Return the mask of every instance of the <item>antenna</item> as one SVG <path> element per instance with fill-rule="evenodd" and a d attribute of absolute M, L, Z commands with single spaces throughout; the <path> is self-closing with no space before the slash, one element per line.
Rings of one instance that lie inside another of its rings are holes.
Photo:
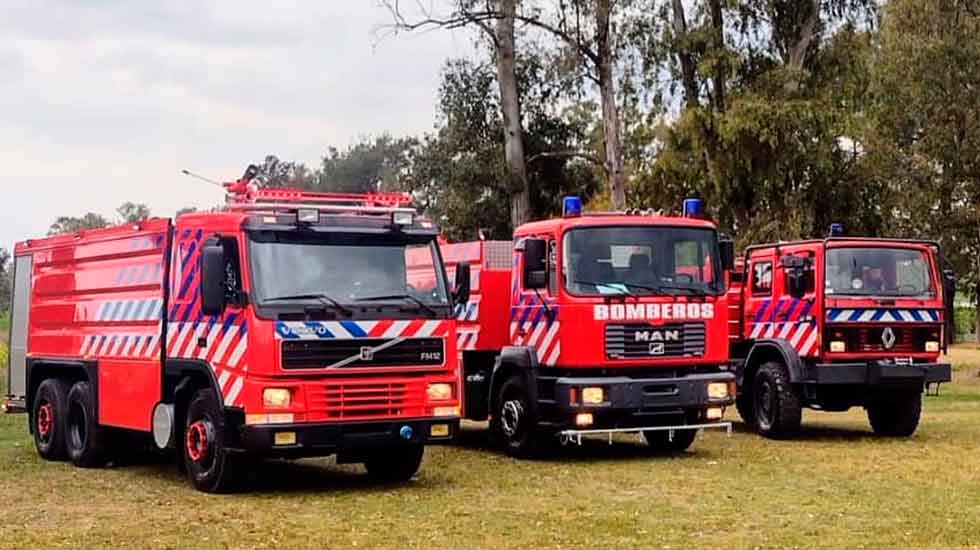
<path fill-rule="evenodd" d="M 225 186 L 221 183 L 203 176 L 194 173 L 186 169 L 182 169 L 181 173 L 190 177 L 203 181 L 212 185 L 224 188 Z"/>

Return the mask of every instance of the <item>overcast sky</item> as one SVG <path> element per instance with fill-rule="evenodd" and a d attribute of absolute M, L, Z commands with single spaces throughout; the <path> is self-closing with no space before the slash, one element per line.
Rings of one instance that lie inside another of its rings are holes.
<path fill-rule="evenodd" d="M 440 66 L 446 58 L 471 54 L 470 34 L 442 32 L 390 37 L 378 42 L 373 30 L 390 19 L 375 0 L 324 0 L 260 2 L 237 0 L 178 1 L 134 0 L 0 0 L 0 205 L 0 247 L 12 248 L 13 242 L 45 234 L 54 217 L 95 211 L 109 217 L 123 200 L 147 203 L 155 215 L 168 216 L 183 206 L 209 207 L 222 202 L 222 191 L 178 174 L 182 167 L 223 181 L 238 177 L 248 162 L 260 161 L 268 153 L 315 165 L 328 145 L 344 147 L 362 134 L 416 134 L 432 129 Z"/>

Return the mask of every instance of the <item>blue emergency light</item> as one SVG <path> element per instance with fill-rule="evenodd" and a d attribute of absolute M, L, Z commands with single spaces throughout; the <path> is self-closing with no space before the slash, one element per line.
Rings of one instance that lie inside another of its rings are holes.
<path fill-rule="evenodd" d="M 581 215 L 582 211 L 582 201 L 580 197 L 576 196 L 567 196 L 563 198 L 563 212 L 562 210 L 563 217 L 577 217 Z"/>
<path fill-rule="evenodd" d="M 833 237 L 842 236 L 844 233 L 844 228 L 843 224 L 839 223 L 832 223 L 830 226 L 830 236 Z"/>
<path fill-rule="evenodd" d="M 683 216 L 691 218 L 701 218 L 704 214 L 704 204 L 702 200 L 698 198 L 687 198 L 683 200 L 682 207 Z"/>

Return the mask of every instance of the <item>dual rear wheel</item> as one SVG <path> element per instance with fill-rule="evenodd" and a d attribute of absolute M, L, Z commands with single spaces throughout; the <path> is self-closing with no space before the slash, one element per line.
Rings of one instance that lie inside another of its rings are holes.
<path fill-rule="evenodd" d="M 32 408 L 33 435 L 38 455 L 47 460 L 69 460 L 75 465 L 81 467 L 96 467 L 105 464 L 107 458 L 106 445 L 107 431 L 98 425 L 96 403 L 94 393 L 89 382 L 82 381 L 72 384 L 68 381 L 60 379 L 46 379 L 39 386 Z"/>

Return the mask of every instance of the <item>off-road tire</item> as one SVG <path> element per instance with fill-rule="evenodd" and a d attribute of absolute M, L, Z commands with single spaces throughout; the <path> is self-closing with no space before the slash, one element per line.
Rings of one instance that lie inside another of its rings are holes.
<path fill-rule="evenodd" d="M 767 362 L 760 366 L 753 380 L 753 414 L 756 431 L 762 436 L 773 439 L 789 439 L 799 432 L 802 419 L 802 408 L 800 398 L 796 390 L 790 383 L 786 368 L 778 362 Z"/>
<path fill-rule="evenodd" d="M 30 419 L 36 450 L 43 459 L 53 461 L 62 461 L 68 458 L 66 443 L 67 398 L 70 388 L 69 383 L 60 379 L 51 378 L 43 380 L 38 388 L 33 401 Z M 41 427 L 42 422 L 45 428 L 43 435 Z"/>
<path fill-rule="evenodd" d="M 370 477 L 375 480 L 384 483 L 403 483 L 409 481 L 419 470 L 424 454 L 424 447 L 420 443 L 401 447 L 386 449 L 375 456 L 365 461 L 364 465 Z"/>
<path fill-rule="evenodd" d="M 223 409 L 212 389 L 201 389 L 194 395 L 189 404 L 179 444 L 185 468 L 189 479 L 196 489 L 209 493 L 227 493 L 237 489 L 240 481 L 241 465 L 237 457 L 229 453 L 224 446 L 224 433 L 225 427 Z M 203 448 L 199 445 L 192 447 L 202 453 L 196 458 L 192 458 L 191 432 L 204 436 L 206 443 Z"/>
<path fill-rule="evenodd" d="M 876 435 L 890 437 L 909 437 L 916 431 L 921 416 L 922 398 L 921 392 L 914 391 L 876 397 L 867 405 L 867 412 L 870 423 Z"/>
<path fill-rule="evenodd" d="M 678 453 L 687 450 L 693 443 L 697 434 L 697 429 L 688 429 L 682 430 L 678 429 L 673 431 L 673 438 L 670 437 L 670 431 L 666 430 L 651 430 L 643 432 L 643 437 L 652 451 L 657 452 Z"/>
<path fill-rule="evenodd" d="M 91 468 L 104 466 L 107 461 L 107 448 L 109 436 L 108 431 L 98 424 L 98 408 L 94 392 L 89 382 L 83 381 L 74 384 L 68 394 L 67 403 L 66 444 L 68 455 L 74 465 L 78 467 Z"/>
<path fill-rule="evenodd" d="M 739 415 L 745 424 L 749 426 L 754 426 L 755 422 L 755 415 L 753 399 L 753 395 L 750 388 L 744 386 L 739 391 L 735 401 L 736 409 Z"/>

